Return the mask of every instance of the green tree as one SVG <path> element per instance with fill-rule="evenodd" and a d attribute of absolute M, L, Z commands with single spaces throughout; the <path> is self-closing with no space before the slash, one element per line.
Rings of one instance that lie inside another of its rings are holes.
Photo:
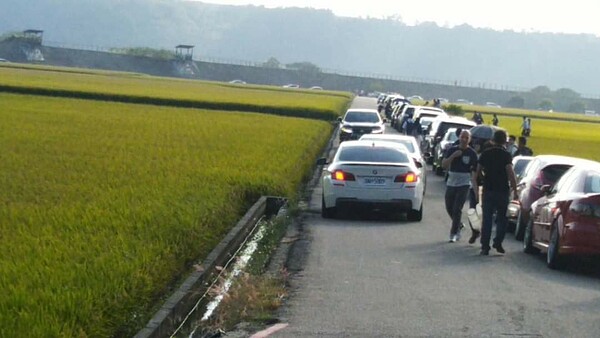
<path fill-rule="evenodd" d="M 534 95 L 543 96 L 548 96 L 552 95 L 552 92 L 549 87 L 545 86 L 538 86 L 532 89 L 531 89 L 530 93 Z"/>
<path fill-rule="evenodd" d="M 274 57 L 270 57 L 264 64 L 263 62 L 263 67 L 270 68 L 279 68 L 281 67 L 281 63 L 275 58 Z"/>
<path fill-rule="evenodd" d="M 525 104 L 525 101 L 523 97 L 518 95 L 512 97 L 508 100 L 507 105 L 508 107 L 517 108 L 523 108 Z"/>
<path fill-rule="evenodd" d="M 551 100 L 549 99 L 545 99 L 541 101 L 538 106 L 540 109 L 548 111 L 548 110 L 553 109 L 553 104 Z"/>
<path fill-rule="evenodd" d="M 454 104 L 450 104 L 448 105 L 444 105 L 443 109 L 449 114 L 452 115 L 458 116 L 462 116 L 464 115 L 464 111 L 462 107 L 462 106 Z"/>
<path fill-rule="evenodd" d="M 578 99 L 582 96 L 578 93 L 570 89 L 566 88 L 561 88 L 557 90 L 556 90 L 554 94 L 557 99 L 561 100 L 565 100 L 572 99 L 570 100 Z"/>

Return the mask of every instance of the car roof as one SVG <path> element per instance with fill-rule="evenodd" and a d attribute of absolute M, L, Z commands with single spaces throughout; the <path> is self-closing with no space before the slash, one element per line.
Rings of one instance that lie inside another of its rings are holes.
<path fill-rule="evenodd" d="M 535 157 L 534 156 L 518 155 L 514 157 L 513 156 L 513 160 L 531 160 Z"/>
<path fill-rule="evenodd" d="M 351 108 L 346 111 L 346 113 L 351 112 L 364 112 L 375 113 L 379 114 L 378 110 L 374 109 L 364 108 Z"/>
<path fill-rule="evenodd" d="M 356 147 L 373 146 L 384 147 L 395 148 L 399 148 L 399 144 L 394 142 L 381 140 L 382 141 L 376 140 L 348 140 L 350 141 L 345 141 L 340 144 L 339 148 L 346 147 Z M 407 148 L 403 146 L 401 148 L 405 149 Z"/>
<path fill-rule="evenodd" d="M 594 166 L 597 162 L 587 159 L 568 156 L 548 154 L 548 155 L 545 154 L 541 155 L 534 156 L 534 160 L 538 160 L 541 161 L 543 166 L 559 164 L 576 165 L 589 165 Z"/>
<path fill-rule="evenodd" d="M 403 144 L 401 143 L 390 141 L 386 141 L 386 139 L 390 140 L 394 139 L 392 138 L 386 137 L 380 138 L 380 136 L 385 136 L 381 134 L 377 134 L 377 136 L 369 136 L 375 134 L 365 134 L 358 140 L 360 141 L 364 141 L 368 145 L 372 145 L 374 141 L 378 143 L 375 145 L 379 145 L 381 143 L 388 144 L 392 144 L 395 146 L 399 146 L 408 153 L 410 153 L 409 149 Z M 400 137 L 396 139 L 400 140 Z"/>
<path fill-rule="evenodd" d="M 436 120 L 442 122 L 447 122 L 458 123 L 475 126 L 477 124 L 476 123 L 466 118 L 461 116 L 457 116 L 447 115 L 445 116 L 441 115 L 437 117 L 436 116 Z"/>
<path fill-rule="evenodd" d="M 456 127 L 453 127 L 449 128 L 446 132 L 446 134 L 455 133 L 457 129 Z"/>
<path fill-rule="evenodd" d="M 416 143 L 416 141 L 413 136 L 408 135 L 394 134 L 365 134 L 361 136 L 361 140 L 363 138 L 380 139 L 384 140 L 385 139 L 394 139 L 411 140 L 415 140 Z"/>

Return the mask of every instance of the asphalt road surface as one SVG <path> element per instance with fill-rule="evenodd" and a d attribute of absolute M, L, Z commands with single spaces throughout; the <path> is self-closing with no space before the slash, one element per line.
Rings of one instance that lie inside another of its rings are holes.
<path fill-rule="evenodd" d="M 422 222 L 410 222 L 372 212 L 365 214 L 350 213 L 340 219 L 323 219 L 320 215 L 321 187 L 314 188 L 309 205 L 301 217 L 303 238 L 294 249 L 289 265 L 291 272 L 291 294 L 281 311 L 281 321 L 289 325 L 270 337 L 445 337 L 449 336 L 472 337 L 600 337 L 600 263 L 592 260 L 572 260 L 566 270 L 556 271 L 547 269 L 544 255 L 529 255 L 522 252 L 521 243 L 508 233 L 504 245 L 507 254 L 501 255 L 492 250 L 489 256 L 479 256 L 479 243 L 471 245 L 465 241 L 471 233 L 466 230 L 461 241 L 448 244 L 450 221 L 443 207 L 444 180 L 428 170 L 428 184 L 424 206 L 424 216 Z M 375 99 L 361 97 L 355 100 L 353 107 L 375 107 Z M 466 222 L 466 208 L 463 217 Z"/>

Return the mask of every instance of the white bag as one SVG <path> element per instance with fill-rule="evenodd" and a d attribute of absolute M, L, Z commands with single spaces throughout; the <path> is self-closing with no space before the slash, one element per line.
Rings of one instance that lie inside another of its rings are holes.
<path fill-rule="evenodd" d="M 476 231 L 480 231 L 481 229 L 482 217 L 481 218 L 482 212 L 480 204 L 476 204 L 476 208 L 472 208 L 468 209 L 467 214 L 469 223 L 471 228 Z"/>

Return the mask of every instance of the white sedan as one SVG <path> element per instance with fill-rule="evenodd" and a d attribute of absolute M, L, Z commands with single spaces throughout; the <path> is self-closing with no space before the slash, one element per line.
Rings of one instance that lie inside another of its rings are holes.
<path fill-rule="evenodd" d="M 422 177 L 425 173 L 418 169 L 411 157 L 404 148 L 392 142 L 380 141 L 368 141 L 358 140 L 341 143 L 331 163 L 327 163 L 326 159 L 322 158 L 317 161 L 318 166 L 329 164 L 323 175 L 322 214 L 323 218 L 333 218 L 339 208 L 349 208 L 361 205 L 370 207 L 374 209 L 385 209 L 391 211 L 407 212 L 408 221 L 421 221 L 423 209 L 424 183 Z"/>

